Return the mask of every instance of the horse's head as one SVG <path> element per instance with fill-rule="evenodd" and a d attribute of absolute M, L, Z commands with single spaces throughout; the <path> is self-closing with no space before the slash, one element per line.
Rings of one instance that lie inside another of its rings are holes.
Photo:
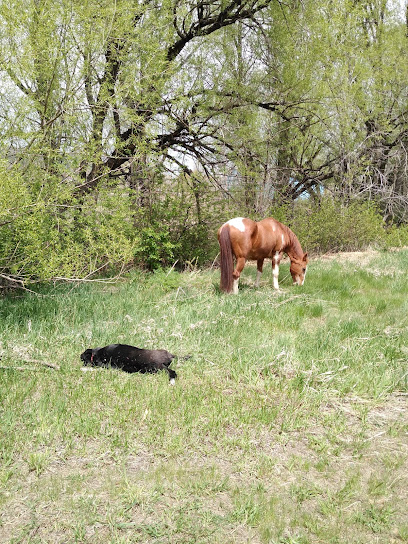
<path fill-rule="evenodd" d="M 291 276 L 292 274 L 293 283 L 299 285 L 303 285 L 305 279 L 307 268 L 308 261 L 308 257 L 307 253 L 304 253 L 303 258 L 299 259 L 297 258 L 291 260 L 290 270 Z"/>

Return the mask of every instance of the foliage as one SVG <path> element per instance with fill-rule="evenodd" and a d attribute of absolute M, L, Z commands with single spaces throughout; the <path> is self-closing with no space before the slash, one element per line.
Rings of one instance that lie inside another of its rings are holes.
<path fill-rule="evenodd" d="M 106 188 L 99 191 L 97 200 L 91 196 L 66 204 L 66 190 L 50 182 L 44 187 L 34 188 L 24 181 L 15 170 L 5 165 L 0 174 L 0 190 L 1 198 L 0 227 L 2 235 L 0 239 L 0 271 L 17 279 L 30 280 L 37 279 L 44 280 L 59 276 L 71 277 L 75 276 L 82 277 L 92 274 L 103 267 L 105 271 L 115 268 L 118 263 L 124 264 L 131 261 L 135 240 L 134 229 L 132 229 L 129 201 L 123 197 L 122 202 Z"/>
<path fill-rule="evenodd" d="M 386 241 L 386 247 L 394 248 L 408 247 L 408 226 L 406 225 L 398 226 L 392 225 L 386 228 L 386 233 L 385 237 Z"/>
<path fill-rule="evenodd" d="M 318 199 L 302 199 L 291 205 L 272 206 L 264 215 L 272 217 L 287 225 L 295 232 L 304 250 L 317 254 L 330 252 L 363 250 L 369 247 L 386 248 L 408 246 L 408 230 L 406 226 L 386 225 L 378 206 L 374 203 L 361 200 L 353 200 L 346 205 L 341 198 L 335 198 L 325 195 Z M 239 210 L 229 209 L 229 218 L 240 215 Z M 253 218 L 259 221 L 263 216 Z"/>
<path fill-rule="evenodd" d="M 135 256 L 137 260 L 143 264 L 150 270 L 154 270 L 160 267 L 168 265 L 174 260 L 174 253 L 177 246 L 170 241 L 167 228 L 153 223 L 152 226 L 143 228 L 140 233 L 140 242 L 135 251 Z"/>
<path fill-rule="evenodd" d="M 376 206 L 369 202 L 355 201 L 345 206 L 340 199 L 323 198 L 319 201 L 308 204 L 300 203 L 294 208 L 293 216 L 289 221 L 295 233 L 309 251 L 320 253 L 342 251 L 360 250 L 372 245 L 380 247 L 386 243 L 386 232 L 383 219 Z"/>
<path fill-rule="evenodd" d="M 188 266 L 195 265 L 200 266 L 209 265 L 218 253 L 218 244 L 216 234 L 217 229 L 221 223 L 216 224 L 212 221 L 206 224 L 197 224 L 193 225 L 186 231 L 181 236 L 178 253 L 180 261 Z"/>
<path fill-rule="evenodd" d="M 206 179 L 196 173 L 194 177 L 181 175 L 170 182 L 163 181 L 150 186 L 149 198 L 152 204 L 147 211 L 142 209 L 138 212 L 136 223 L 139 234 L 139 240 L 135 250 L 135 263 L 145 265 L 150 270 L 175 264 L 180 268 L 193 265 L 204 266 L 213 260 L 218 251 L 218 245 L 216 237 L 216 230 L 224 220 L 226 203 L 224 199 L 220 197 L 218 190 L 210 185 Z"/>

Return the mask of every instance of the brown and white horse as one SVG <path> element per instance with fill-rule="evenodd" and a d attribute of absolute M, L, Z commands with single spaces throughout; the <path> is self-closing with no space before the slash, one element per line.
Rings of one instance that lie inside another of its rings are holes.
<path fill-rule="evenodd" d="M 291 260 L 290 271 L 294 284 L 303 285 L 306 274 L 308 259 L 308 254 L 304 253 L 296 236 L 289 228 L 273 218 L 267 218 L 257 222 L 247 218 L 238 217 L 230 220 L 223 224 L 218 231 L 218 238 L 221 254 L 221 275 L 220 288 L 225 292 L 237 294 L 239 278 L 247 259 L 257 261 L 257 275 L 255 286 L 258 287 L 265 257 L 271 258 L 273 270 L 273 288 L 279 289 L 278 279 L 279 273 L 279 266 L 283 253 L 287 254 Z M 234 270 L 233 263 L 233 255 L 236 259 L 236 265 Z"/>

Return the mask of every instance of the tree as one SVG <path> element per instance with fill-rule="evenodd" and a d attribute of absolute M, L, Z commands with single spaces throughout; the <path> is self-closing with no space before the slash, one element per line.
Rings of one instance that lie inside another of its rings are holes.
<path fill-rule="evenodd" d="M 23 215 L 42 224 L 34 259 L 38 263 L 41 247 L 51 247 L 62 255 L 53 265 L 69 268 L 69 246 L 92 256 L 93 268 L 135 253 L 140 233 L 151 224 L 160 225 L 159 217 L 166 217 L 164 228 L 171 224 L 169 244 L 176 244 L 187 227 L 212 228 L 209 210 L 227 194 L 234 212 L 254 216 L 266 214 L 274 204 L 292 205 L 299 198 L 310 197 L 318 201 L 328 191 L 346 201 L 356 198 L 379 201 L 387 220 L 407 221 L 406 143 L 407 137 L 406 103 L 408 71 L 406 48 L 406 22 L 391 2 L 334 2 L 327 0 L 282 3 L 277 0 L 196 0 L 118 0 L 114 3 L 104 0 L 63 0 L 57 3 L 47 0 L 12 0 L 11 5 L 0 5 L 0 69 L 4 80 L 0 92 L 0 155 L 11 163 L 32 207 Z M 123 256 L 115 255 L 113 240 L 123 240 Z M 190 191 L 188 199 L 171 190 L 173 184 Z M 105 253 L 95 236 L 107 237 L 110 249 Z M 6 220 L 20 229 L 16 214 Z"/>

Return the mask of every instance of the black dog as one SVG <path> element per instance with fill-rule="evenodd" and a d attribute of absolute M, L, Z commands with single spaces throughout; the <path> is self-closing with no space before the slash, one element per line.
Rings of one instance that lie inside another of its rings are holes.
<path fill-rule="evenodd" d="M 168 367 L 175 356 L 165 350 L 151 350 L 143 349 L 128 345 L 120 344 L 112 344 L 101 348 L 88 349 L 81 354 L 81 359 L 85 365 L 118 368 L 126 372 L 131 373 L 137 372 L 144 373 L 154 373 L 160 370 L 166 370 L 169 374 L 170 383 L 174 385 L 177 373 Z"/>

